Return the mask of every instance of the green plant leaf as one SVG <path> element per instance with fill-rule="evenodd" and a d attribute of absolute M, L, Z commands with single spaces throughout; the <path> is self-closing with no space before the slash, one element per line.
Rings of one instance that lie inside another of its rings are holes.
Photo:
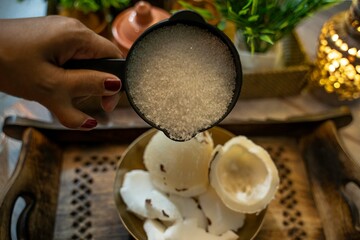
<path fill-rule="evenodd" d="M 190 10 L 192 10 L 198 13 L 206 20 L 211 20 L 215 18 L 215 17 L 209 10 L 194 6 L 191 4 L 181 0 L 177 2 L 184 8 Z"/>
<path fill-rule="evenodd" d="M 270 37 L 268 36 L 270 35 L 260 35 L 259 37 L 261 40 L 266 42 L 270 44 L 274 44 L 274 43 Z"/>
<path fill-rule="evenodd" d="M 259 19 L 259 15 L 252 15 L 254 16 L 250 16 L 248 19 L 249 22 L 254 22 L 258 20 Z"/>
<path fill-rule="evenodd" d="M 223 31 L 226 27 L 227 22 L 225 21 L 227 20 L 223 19 L 217 24 L 217 28 Z"/>
<path fill-rule="evenodd" d="M 248 27 L 245 27 L 245 32 L 244 30 L 245 35 L 253 35 L 253 31 L 252 28 Z"/>
<path fill-rule="evenodd" d="M 287 27 L 288 25 L 289 27 L 289 22 L 288 21 L 284 21 L 279 27 L 279 29 L 283 29 Z"/>
<path fill-rule="evenodd" d="M 268 34 L 272 35 L 276 33 L 274 30 L 268 29 L 263 29 L 259 32 L 261 32 L 261 34 Z"/>
<path fill-rule="evenodd" d="M 249 11 L 249 9 L 243 9 L 239 11 L 238 14 L 239 15 L 246 15 Z"/>
<path fill-rule="evenodd" d="M 74 1 L 72 0 L 60 0 L 60 5 L 64 7 L 65 8 L 70 8 L 74 7 Z"/>
<path fill-rule="evenodd" d="M 237 28 L 241 30 L 246 38 L 250 49 L 252 49 L 256 52 L 263 51 L 268 48 L 263 46 L 265 45 L 274 43 L 290 32 L 294 30 L 297 25 L 304 19 L 308 17 L 315 12 L 328 7 L 334 4 L 342 2 L 344 0 L 215 0 L 218 4 L 223 5 L 218 8 L 222 9 L 223 16 L 226 20 L 234 22 L 236 24 Z M 261 41 L 267 44 L 261 44 Z"/>
<path fill-rule="evenodd" d="M 130 3 L 131 0 L 60 0 L 59 2 L 60 6 L 64 7 L 69 9 L 74 8 L 81 11 L 85 13 L 94 12 L 107 9 L 111 7 L 113 7 L 117 9 L 121 9 L 127 7 Z"/>
<path fill-rule="evenodd" d="M 243 7 L 242 9 L 246 9 L 250 8 L 250 7 L 253 2 L 254 1 L 251 0 L 247 1 L 247 2 Z"/>

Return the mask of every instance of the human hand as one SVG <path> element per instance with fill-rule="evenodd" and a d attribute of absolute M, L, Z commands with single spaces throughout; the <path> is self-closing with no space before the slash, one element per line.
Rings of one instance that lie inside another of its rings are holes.
<path fill-rule="evenodd" d="M 39 18 L 17 19 L 8 19 L 0 20 L 0 91 L 26 99 L 36 101 L 48 108 L 64 126 L 77 129 L 93 129 L 97 123 L 95 119 L 78 109 L 76 103 L 93 96 L 101 97 L 101 104 L 104 111 L 108 112 L 113 110 L 119 101 L 119 91 L 121 87 L 121 81 L 113 74 L 90 70 L 67 70 L 60 67 L 66 62 L 71 59 L 118 58 L 122 57 L 120 50 L 108 40 L 96 34 L 74 19 L 58 16 L 48 16 Z"/>

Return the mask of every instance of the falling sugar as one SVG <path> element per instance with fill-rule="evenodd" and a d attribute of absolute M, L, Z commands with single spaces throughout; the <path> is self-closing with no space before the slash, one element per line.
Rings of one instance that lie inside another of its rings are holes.
<path fill-rule="evenodd" d="M 236 71 L 233 58 L 227 46 L 217 37 L 205 30 L 197 27 L 180 24 L 172 26 L 163 27 L 148 34 L 137 44 L 128 60 L 127 79 L 131 97 L 134 103 L 146 118 L 168 133 L 170 138 L 176 140 L 188 140 L 200 131 L 210 127 L 224 116 L 231 101 L 235 90 L 236 78 Z"/>

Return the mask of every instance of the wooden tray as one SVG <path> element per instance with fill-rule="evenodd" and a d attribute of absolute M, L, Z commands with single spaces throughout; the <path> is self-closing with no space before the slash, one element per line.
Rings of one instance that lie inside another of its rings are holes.
<path fill-rule="evenodd" d="M 19 118 L 6 118 L 3 131 L 9 136 L 23 141 L 20 157 L 14 173 L 4 191 L 0 196 L 0 239 L 4 240 L 11 239 L 11 217 L 15 203 L 20 196 L 26 202 L 17 222 L 17 231 L 18 239 L 102 239 L 132 239 L 120 222 L 113 198 L 113 189 L 116 165 L 127 145 L 149 128 L 104 128 L 86 132 L 67 130 L 50 124 Z M 279 170 L 281 181 L 278 193 L 268 208 L 263 226 L 256 239 L 289 239 L 293 240 L 304 239 L 360 239 L 356 216 L 356 201 L 352 199 L 351 191 L 344 191 L 344 184 L 350 181 L 358 185 L 360 181 L 360 168 L 348 157 L 342 148 L 337 135 L 337 129 L 347 125 L 352 119 L 351 114 L 346 107 L 325 114 L 289 119 L 285 121 L 246 122 L 228 123 L 220 126 L 238 135 L 245 135 L 267 149 L 273 158 Z"/>

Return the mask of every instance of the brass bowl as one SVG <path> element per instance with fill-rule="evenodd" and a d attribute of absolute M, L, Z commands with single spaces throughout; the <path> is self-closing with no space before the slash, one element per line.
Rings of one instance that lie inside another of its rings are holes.
<path fill-rule="evenodd" d="M 129 171 L 136 169 L 141 169 L 145 170 L 145 167 L 143 163 L 143 154 L 146 146 L 152 137 L 158 130 L 156 129 L 151 129 L 140 136 L 131 144 L 123 154 L 121 159 L 117 167 L 114 188 L 114 197 L 119 216 L 124 226 L 135 239 L 140 240 L 146 240 L 147 238 L 146 234 L 143 228 L 144 221 L 132 213 L 128 211 L 126 206 L 122 199 L 119 191 L 122 185 L 124 174 Z M 236 232 L 241 240 L 251 240 L 257 235 L 262 225 L 266 210 L 266 208 L 258 214 L 247 214 L 244 225 Z M 235 135 L 219 127 L 214 127 L 208 130 L 212 135 L 214 145 L 223 144 Z"/>

